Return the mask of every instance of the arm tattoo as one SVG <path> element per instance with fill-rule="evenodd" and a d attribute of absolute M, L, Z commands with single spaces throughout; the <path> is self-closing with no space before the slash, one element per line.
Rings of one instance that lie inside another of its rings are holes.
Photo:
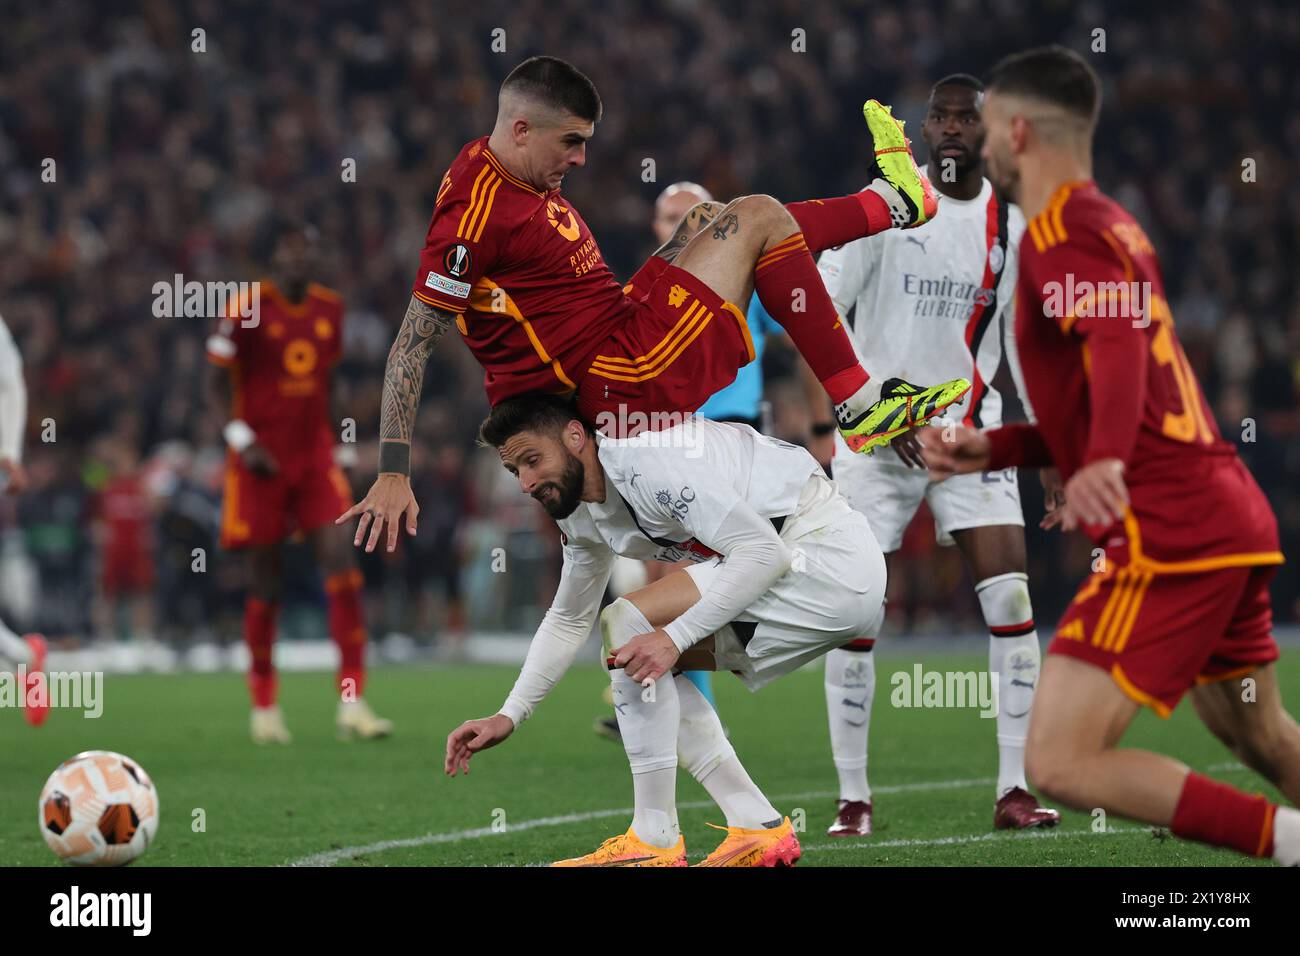
<path fill-rule="evenodd" d="M 413 295 L 396 339 L 390 351 L 385 369 L 380 428 L 381 443 L 391 441 L 410 443 L 421 393 L 426 362 L 438 342 L 456 320 L 453 313 L 430 306 Z"/>
<path fill-rule="evenodd" d="M 722 203 L 708 201 L 696 204 L 684 215 L 672 237 L 653 254 L 672 263 L 687 243 L 724 208 Z"/>

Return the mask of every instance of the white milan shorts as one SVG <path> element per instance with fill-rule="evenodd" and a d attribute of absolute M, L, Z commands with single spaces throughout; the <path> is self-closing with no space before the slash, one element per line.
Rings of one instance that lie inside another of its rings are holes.
<path fill-rule="evenodd" d="M 840 646 L 859 638 L 876 636 L 883 621 L 886 574 L 885 558 L 865 517 L 850 508 L 841 496 L 835 495 L 823 500 L 810 515 L 798 512 L 784 523 L 781 538 L 794 555 L 791 569 L 737 619 L 736 626 L 728 625 L 714 636 L 717 671 L 731 670 L 753 691 Z M 709 588 L 721 565 L 717 559 L 685 568 L 702 593 Z M 831 483 L 818 479 L 828 489 Z"/>
<path fill-rule="evenodd" d="M 935 518 L 937 540 L 940 545 L 952 546 L 952 531 L 988 526 L 1024 524 L 1015 468 L 955 476 L 939 483 L 931 482 L 926 471 L 903 463 L 892 448 L 881 448 L 871 457 L 851 452 L 837 434 L 832 472 L 836 485 L 855 510 L 865 515 L 884 552 L 893 552 L 900 547 L 904 532 L 924 499 Z"/>

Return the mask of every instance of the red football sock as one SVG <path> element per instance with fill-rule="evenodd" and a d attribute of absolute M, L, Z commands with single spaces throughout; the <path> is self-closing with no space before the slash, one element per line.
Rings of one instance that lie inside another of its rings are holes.
<path fill-rule="evenodd" d="M 1178 801 L 1171 826 L 1172 832 L 1177 836 L 1235 850 L 1250 856 L 1271 857 L 1273 853 L 1273 822 L 1276 806 L 1261 795 L 1250 795 L 1231 786 L 1192 772 L 1187 777 Z"/>
<path fill-rule="evenodd" d="M 251 659 L 248 682 L 253 705 L 260 708 L 273 706 L 276 702 L 278 684 L 273 662 L 272 652 L 279 609 L 278 602 L 268 602 L 251 596 L 246 599 L 244 618 L 244 635 Z"/>
<path fill-rule="evenodd" d="M 796 233 L 764 252 L 755 266 L 755 289 L 763 306 L 791 337 L 795 345 L 835 403 L 843 402 L 867 382 L 868 376 L 858 361 L 845 328 L 832 303 L 801 233 Z"/>
<path fill-rule="evenodd" d="M 364 688 L 365 670 L 364 662 L 367 637 L 364 625 L 360 594 L 362 583 L 361 571 L 355 568 L 336 573 L 324 580 L 327 597 L 329 630 L 340 653 L 340 664 L 337 677 L 339 693 L 347 695 L 347 699 L 354 700 L 361 696 Z"/>
<path fill-rule="evenodd" d="M 884 199 L 873 191 L 864 191 L 847 196 L 785 204 L 786 208 L 797 221 L 810 253 L 815 254 L 830 248 L 889 229 L 892 225 L 890 210 Z"/>

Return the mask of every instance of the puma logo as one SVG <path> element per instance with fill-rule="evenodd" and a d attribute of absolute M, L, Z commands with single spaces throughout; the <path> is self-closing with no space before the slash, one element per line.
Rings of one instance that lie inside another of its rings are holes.
<path fill-rule="evenodd" d="M 926 236 L 923 238 L 909 235 L 905 237 L 906 241 L 914 243 L 920 247 L 923 254 L 928 254 L 925 245 L 930 240 L 931 236 Z"/>

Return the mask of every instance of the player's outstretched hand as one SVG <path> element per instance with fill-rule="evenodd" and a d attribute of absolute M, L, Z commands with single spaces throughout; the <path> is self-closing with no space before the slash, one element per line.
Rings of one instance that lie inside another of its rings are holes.
<path fill-rule="evenodd" d="M 964 474 L 987 470 L 991 448 L 989 438 L 981 432 L 964 426 L 947 425 L 939 427 L 925 427 L 914 430 L 921 448 L 923 459 L 932 480 L 941 481 L 955 474 Z"/>
<path fill-rule="evenodd" d="M 452 732 L 447 738 L 444 768 L 446 775 L 455 776 L 459 770 L 468 775 L 470 758 L 473 754 L 497 745 L 510 736 L 515 728 L 513 721 L 505 715 L 499 713 L 491 717 L 466 721 Z"/>
<path fill-rule="evenodd" d="M 907 467 L 926 469 L 926 464 L 922 454 L 922 448 L 918 434 L 919 429 L 913 429 L 901 434 L 892 440 L 891 444 L 899 458 Z"/>
<path fill-rule="evenodd" d="M 638 635 L 621 647 L 614 650 L 614 664 L 623 668 L 629 678 L 646 686 L 670 672 L 680 656 L 680 652 L 665 631 L 657 629 L 653 632 Z"/>
<path fill-rule="evenodd" d="M 1114 522 L 1123 521 L 1129 501 L 1129 495 L 1123 478 L 1124 462 L 1118 458 L 1109 458 L 1093 461 L 1076 472 L 1065 486 L 1067 506 L 1061 522 L 1064 531 L 1073 531 L 1081 522 L 1105 528 Z"/>
<path fill-rule="evenodd" d="M 369 527 L 370 533 L 365 545 L 365 552 L 373 552 L 387 526 L 386 550 L 391 553 L 396 549 L 401 519 L 405 514 L 407 534 L 416 535 L 419 507 L 416 502 L 407 476 L 398 474 L 380 474 L 363 500 L 356 504 L 335 520 L 340 525 L 355 516 L 360 516 L 353 546 L 361 547 Z"/>

